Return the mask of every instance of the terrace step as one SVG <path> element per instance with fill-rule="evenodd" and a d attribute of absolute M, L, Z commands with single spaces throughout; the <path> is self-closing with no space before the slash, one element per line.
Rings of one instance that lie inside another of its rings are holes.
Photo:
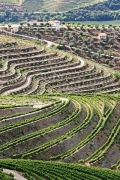
<path fill-rule="evenodd" d="M 50 107 L 50 105 L 41 110 L 41 108 L 37 109 L 33 108 L 34 107 L 28 108 L 29 107 L 25 108 L 25 107 L 20 109 L 22 109 L 22 114 L 19 115 L 18 113 L 17 117 L 14 113 L 14 116 L 10 117 L 5 117 L 5 116 L 1 118 L 0 119 L 0 128 L 6 126 L 8 126 L 10 124 L 16 123 L 27 119 L 30 118 L 41 115 L 42 114 L 51 110 L 55 107 L 57 106 L 57 104 L 53 104 L 52 106 L 52 103 Z M 14 109 L 13 113 L 17 111 L 15 110 L 19 108 L 14 108 Z M 39 105 L 38 106 L 39 108 Z"/>

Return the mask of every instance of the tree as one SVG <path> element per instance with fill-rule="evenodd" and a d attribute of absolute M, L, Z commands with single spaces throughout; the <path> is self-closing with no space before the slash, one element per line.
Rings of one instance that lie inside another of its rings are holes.
<path fill-rule="evenodd" d="M 21 21 L 20 26 L 23 26 L 24 23 L 23 24 Z"/>
<path fill-rule="evenodd" d="M 114 77 L 116 80 L 120 80 L 120 74 L 117 72 L 114 73 Z"/>
<path fill-rule="evenodd" d="M 9 23 L 8 25 L 9 29 L 11 26 Z"/>
<path fill-rule="evenodd" d="M 105 59 L 105 63 L 108 64 L 109 64 L 109 60 L 107 59 Z"/>

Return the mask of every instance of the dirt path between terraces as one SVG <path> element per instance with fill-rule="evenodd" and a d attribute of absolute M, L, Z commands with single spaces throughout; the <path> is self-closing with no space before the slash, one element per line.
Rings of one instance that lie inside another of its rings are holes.
<path fill-rule="evenodd" d="M 21 176 L 19 172 L 12 170 L 7 169 L 3 169 L 3 173 L 4 172 L 8 174 L 12 173 L 13 174 L 15 179 L 18 180 L 28 180 L 22 176 L 22 174 Z"/>

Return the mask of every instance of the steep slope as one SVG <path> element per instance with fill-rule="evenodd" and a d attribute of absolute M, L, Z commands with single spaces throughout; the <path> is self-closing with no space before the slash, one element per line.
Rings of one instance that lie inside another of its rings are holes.
<path fill-rule="evenodd" d="M 63 15 L 61 15 L 58 17 L 62 19 L 60 20 L 66 20 L 67 18 L 67 21 L 94 21 L 94 20 L 98 21 L 113 20 L 117 19 L 118 20 L 120 19 L 119 16 L 120 5 L 120 1 L 118 0 L 104 0 L 106 1 L 96 3 L 94 4 L 89 4 L 88 6 L 84 7 L 80 7 L 74 8 L 69 11 L 65 12 L 65 14 Z M 61 18 L 65 17 L 64 18 L 64 19 Z"/>
<path fill-rule="evenodd" d="M 61 161 L 69 163 L 81 163 L 85 165 L 93 166 L 97 166 L 101 167 L 108 168 L 114 167 L 114 169 L 119 169 L 120 147 L 119 138 L 120 140 L 120 95 L 81 94 L 77 95 L 63 95 L 46 96 L 35 95 L 29 96 L 8 96 L 0 98 L 1 103 L 0 112 L 1 115 L 4 107 L 4 113 L 0 119 L 0 159 L 12 158 L 16 159 L 20 158 L 25 159 Z M 5 112 L 9 111 L 11 108 L 12 113 L 11 115 L 6 116 Z M 16 113 L 21 107 L 23 110 L 22 112 Z M 31 110 L 30 108 L 29 104 L 31 104 Z"/>
<path fill-rule="evenodd" d="M 92 4 L 96 2 L 96 0 L 72 0 L 74 1 L 68 0 L 52 0 L 46 1 L 48 0 L 25 0 L 25 1 L 22 6 L 26 9 L 29 10 L 38 11 L 42 11 L 44 10 L 52 12 L 59 11 L 66 11 L 73 8 L 78 7 L 82 7 L 87 5 Z"/>
<path fill-rule="evenodd" d="M 0 54 L 1 58 L 0 65 L 0 94 L 6 95 L 13 94 L 43 94 L 48 93 L 52 94 L 57 92 L 58 93 L 64 92 L 65 93 L 79 93 L 86 92 L 115 93 L 119 93 L 120 88 L 119 77 L 118 79 L 114 76 L 115 72 L 111 71 L 104 67 L 100 67 L 99 64 L 94 64 L 84 60 L 77 56 L 54 49 L 53 50 L 47 47 L 45 48 L 38 42 L 33 42 L 17 39 L 11 38 L 13 40 L 6 43 L 1 43 Z M 1 40 L 6 38 L 11 39 L 9 37 L 1 36 Z"/>
<path fill-rule="evenodd" d="M 110 11 L 119 10 L 120 8 L 120 1 L 118 0 L 106 0 L 108 1 L 104 1 L 97 4 L 97 3 L 93 5 L 91 5 L 85 8 L 88 10 L 94 11 L 92 10 L 97 11 L 104 11 L 102 10 L 106 11 Z"/>
<path fill-rule="evenodd" d="M 3 168 L 8 169 L 12 169 L 16 174 L 20 174 L 22 176 L 20 177 L 25 176 L 27 178 L 21 178 L 21 180 L 24 179 L 32 179 L 41 180 L 45 179 L 56 180 L 66 180 L 70 179 L 75 180 L 81 179 L 79 180 L 109 180 L 114 180 L 112 179 L 119 180 L 120 178 L 120 172 L 118 171 L 114 171 L 106 169 L 98 168 L 94 168 L 83 166 L 76 164 L 69 164 L 54 162 L 49 162 L 25 160 L 14 160 L 8 159 L 6 160 L 0 160 L 0 165 L 1 169 Z M 7 180 L 11 180 L 10 176 L 9 175 L 5 175 L 1 170 L 0 172 L 0 176 L 1 180 Z"/>

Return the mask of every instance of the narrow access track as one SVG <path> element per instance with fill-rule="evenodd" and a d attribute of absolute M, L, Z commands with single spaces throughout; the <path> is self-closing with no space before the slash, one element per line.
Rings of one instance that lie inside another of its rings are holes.
<path fill-rule="evenodd" d="M 20 173 L 14 170 L 4 169 L 3 168 L 3 172 L 8 174 L 12 173 L 13 174 L 15 179 L 18 180 L 28 180 L 25 178 L 21 175 L 20 174 Z"/>

